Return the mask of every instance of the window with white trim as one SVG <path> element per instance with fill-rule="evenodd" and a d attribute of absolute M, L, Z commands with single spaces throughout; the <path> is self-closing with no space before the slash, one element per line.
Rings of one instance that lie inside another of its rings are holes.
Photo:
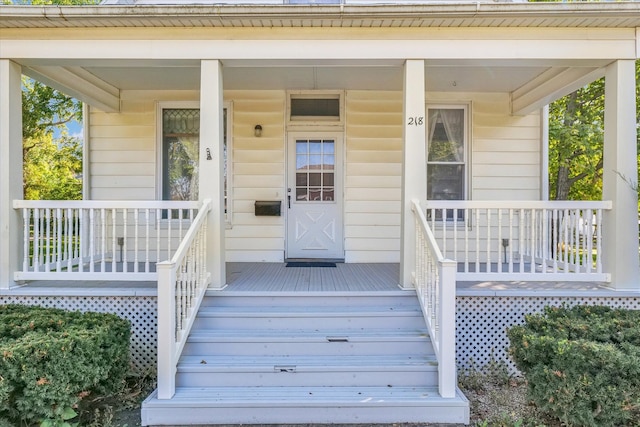
<path fill-rule="evenodd" d="M 468 162 L 467 148 L 468 122 L 468 106 L 427 106 L 427 200 L 464 200 L 467 195 L 467 184 Z"/>
<path fill-rule="evenodd" d="M 198 200 L 199 175 L 198 171 L 199 165 L 200 110 L 183 104 L 162 104 L 160 108 L 161 144 L 161 195 L 163 200 Z M 231 103 L 225 103 L 223 111 L 224 157 L 224 200 L 226 221 L 231 222 L 231 187 L 230 182 L 232 161 L 231 136 Z"/>

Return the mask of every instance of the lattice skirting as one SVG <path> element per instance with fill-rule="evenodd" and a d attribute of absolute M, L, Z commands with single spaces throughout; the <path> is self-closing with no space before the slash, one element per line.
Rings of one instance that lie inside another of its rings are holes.
<path fill-rule="evenodd" d="M 131 322 L 131 359 L 133 367 L 140 372 L 150 369 L 155 369 L 157 357 L 157 304 L 156 297 L 109 297 L 105 296 L 95 297 L 84 296 L 73 297 L 67 296 L 63 297 L 43 296 L 0 296 L 0 304 L 13 304 L 36 305 L 44 307 L 60 308 L 68 310 L 103 312 L 113 313 Z"/>
<path fill-rule="evenodd" d="M 463 297 L 458 296 L 457 300 L 456 315 L 456 360 L 459 368 L 480 368 L 492 361 L 504 361 L 512 372 L 517 371 L 508 354 L 509 342 L 505 330 L 514 325 L 524 323 L 524 315 L 541 312 L 545 306 L 578 305 L 603 305 L 615 308 L 622 308 L 640 310 L 640 297 L 521 297 L 498 297 L 494 296 L 486 297 L 477 296 Z"/>
<path fill-rule="evenodd" d="M 508 342 L 506 331 L 508 327 L 523 323 L 525 314 L 543 311 L 543 307 L 550 305 L 559 306 L 563 304 L 572 305 L 580 304 L 603 305 L 640 310 L 640 297 L 502 297 L 467 296 L 457 297 L 456 320 L 456 360 L 460 368 L 482 367 L 493 360 L 505 362 L 512 370 L 516 370 L 507 354 Z M 130 321 L 132 325 L 131 346 L 132 365 L 138 370 L 155 369 L 156 363 L 157 333 L 157 306 L 156 297 L 113 297 L 105 296 L 95 297 L 11 296 L 0 296 L 0 304 L 14 303 L 72 310 L 104 312 L 114 313 Z"/>

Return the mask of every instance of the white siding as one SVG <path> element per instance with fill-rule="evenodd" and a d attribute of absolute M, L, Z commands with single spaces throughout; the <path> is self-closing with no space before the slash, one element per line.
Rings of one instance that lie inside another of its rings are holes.
<path fill-rule="evenodd" d="M 402 112 L 403 100 L 401 92 L 348 91 L 346 97 L 346 162 L 345 185 L 345 245 L 347 262 L 399 262 L 400 238 L 400 229 L 402 153 Z"/>
<path fill-rule="evenodd" d="M 234 175 L 232 179 L 233 191 L 233 205 L 232 228 L 226 231 L 226 252 L 228 261 L 283 262 L 285 237 L 284 216 L 255 216 L 253 203 L 257 200 L 282 200 L 284 211 L 285 171 L 285 91 L 227 91 L 224 98 L 233 102 L 233 167 Z M 262 137 L 254 137 L 254 128 L 259 123 L 263 129 Z"/>

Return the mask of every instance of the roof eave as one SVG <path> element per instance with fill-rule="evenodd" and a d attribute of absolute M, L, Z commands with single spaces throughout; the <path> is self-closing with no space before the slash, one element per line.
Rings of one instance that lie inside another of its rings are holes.
<path fill-rule="evenodd" d="M 8 27 L 10 21 L 18 21 L 30 28 L 49 27 L 55 21 L 65 27 L 84 27 L 83 21 L 100 21 L 103 26 L 141 26 L 141 20 L 169 20 L 175 18 L 202 18 L 224 20 L 246 20 L 247 26 L 252 26 L 251 21 L 274 18 L 311 20 L 352 19 L 385 19 L 404 18 L 416 21 L 423 19 L 446 18 L 499 18 L 503 20 L 519 20 L 518 26 L 522 26 L 522 19 L 586 18 L 613 19 L 621 18 L 634 21 L 629 27 L 640 26 L 640 2 L 621 2 L 527 3 L 477 3 L 374 4 L 302 5 L 245 4 L 191 5 L 150 5 L 54 6 L 0 6 L 0 27 Z"/>

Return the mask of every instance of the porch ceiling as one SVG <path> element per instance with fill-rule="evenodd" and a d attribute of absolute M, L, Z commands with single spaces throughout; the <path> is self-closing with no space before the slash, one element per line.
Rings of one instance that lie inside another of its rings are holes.
<path fill-rule="evenodd" d="M 272 90 L 285 89 L 289 90 L 336 89 L 367 90 L 401 90 L 403 86 L 403 73 L 402 68 L 399 63 L 397 66 L 358 66 L 344 67 L 336 66 L 304 67 L 300 66 L 240 67 L 224 67 L 224 89 L 235 90 Z M 428 90 L 433 91 L 511 92 L 545 71 L 546 67 L 460 66 L 438 66 L 426 68 L 426 86 Z M 176 90 L 200 90 L 200 69 L 197 65 L 185 67 L 86 67 L 87 71 L 104 81 L 122 90 L 150 90 L 170 88 Z"/>
<path fill-rule="evenodd" d="M 426 61 L 425 86 L 429 92 L 495 92 L 512 94 L 514 102 L 514 113 L 524 114 L 567 93 L 571 85 L 578 87 L 599 77 L 598 72 L 606 65 L 606 61 L 591 61 L 587 63 L 572 61 L 565 62 L 551 61 L 450 60 L 446 61 Z M 119 111 L 120 90 L 173 90 L 196 91 L 200 90 L 200 67 L 198 61 L 189 60 L 155 61 L 124 60 L 117 63 L 109 60 L 38 60 L 30 59 L 22 61 L 23 73 L 105 111 Z M 401 61 L 388 60 L 373 62 L 359 61 L 284 61 L 270 60 L 254 61 L 224 60 L 223 76 L 224 86 L 226 90 L 326 90 L 335 89 L 358 90 L 403 90 L 403 65 Z"/>

